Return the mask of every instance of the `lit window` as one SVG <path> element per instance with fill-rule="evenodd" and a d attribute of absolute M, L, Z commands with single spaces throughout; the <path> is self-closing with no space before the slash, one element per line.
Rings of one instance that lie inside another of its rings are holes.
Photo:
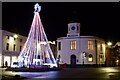
<path fill-rule="evenodd" d="M 14 41 L 14 37 L 10 37 L 10 43 L 13 43 Z"/>
<path fill-rule="evenodd" d="M 20 46 L 20 52 L 22 50 L 22 46 Z"/>
<path fill-rule="evenodd" d="M 58 42 L 58 50 L 61 50 L 61 42 Z"/>
<path fill-rule="evenodd" d="M 93 41 L 88 41 L 88 48 L 89 50 L 93 50 Z"/>
<path fill-rule="evenodd" d="M 16 49 L 16 45 L 14 43 L 13 47 L 13 51 L 17 50 Z"/>
<path fill-rule="evenodd" d="M 88 61 L 91 61 L 89 62 L 93 61 L 93 57 L 92 54 L 89 54 L 88 59 Z"/>
<path fill-rule="evenodd" d="M 75 50 L 76 48 L 76 41 L 74 40 L 72 41 L 70 41 L 70 50 Z"/>
<path fill-rule="evenodd" d="M 12 56 L 12 62 L 11 60 L 12 65 L 11 63 L 12 67 L 16 61 L 17 63 L 17 56 Z"/>
<path fill-rule="evenodd" d="M 100 59 L 99 57 L 101 63 L 103 60 L 103 55 L 99 55 Z"/>
<path fill-rule="evenodd" d="M 6 46 L 6 50 L 9 50 L 9 43 L 7 43 Z"/>
<path fill-rule="evenodd" d="M 10 66 L 10 56 L 4 56 L 4 66 Z"/>

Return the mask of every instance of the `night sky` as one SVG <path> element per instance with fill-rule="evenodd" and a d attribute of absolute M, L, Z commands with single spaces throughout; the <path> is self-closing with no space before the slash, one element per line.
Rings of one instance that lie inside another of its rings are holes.
<path fill-rule="evenodd" d="M 91 3 L 84 2 L 86 3 L 80 2 L 39 2 L 39 6 L 40 4 L 42 8 L 40 14 L 43 25 L 44 28 L 48 38 L 48 40 L 52 40 L 51 41 L 55 40 L 60 37 L 65 37 L 67 34 L 67 24 L 74 21 L 82 23 L 81 24 L 81 35 L 94 36 L 96 36 L 104 39 L 107 41 L 112 41 L 117 42 L 115 41 L 120 41 L 120 28 L 119 30 L 120 24 L 120 3 L 114 2 L 113 4 L 112 2 L 106 3 L 95 3 L 89 2 Z M 11 3 L 13 2 L 7 2 L 2 4 L 2 26 L 3 30 L 5 30 L 13 32 L 20 34 L 24 36 L 28 36 L 29 31 L 31 26 L 34 14 L 34 4 L 36 3 L 30 2 L 22 2 L 24 3 L 17 2 Z"/>

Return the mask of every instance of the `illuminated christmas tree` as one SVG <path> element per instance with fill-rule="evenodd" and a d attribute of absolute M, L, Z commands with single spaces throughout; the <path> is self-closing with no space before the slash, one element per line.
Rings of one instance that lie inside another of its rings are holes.
<path fill-rule="evenodd" d="M 45 65 L 49 65 L 51 67 L 55 66 L 56 68 L 57 66 L 55 59 L 53 55 L 53 53 L 50 47 L 50 43 L 49 45 L 48 40 L 43 27 L 39 13 L 41 9 L 41 5 L 40 7 L 38 3 L 36 5 L 35 3 L 34 10 L 35 8 L 34 15 L 34 16 L 30 31 L 27 39 L 23 48 L 18 57 L 18 61 L 19 67 L 31 67 L 29 66 L 39 67 Z"/>

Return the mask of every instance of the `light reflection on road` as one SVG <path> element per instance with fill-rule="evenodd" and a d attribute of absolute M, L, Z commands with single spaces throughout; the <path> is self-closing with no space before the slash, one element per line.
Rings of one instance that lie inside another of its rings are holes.
<path fill-rule="evenodd" d="M 51 78 L 55 77 L 53 78 L 57 77 L 57 75 L 58 71 L 51 71 L 49 72 L 13 72 L 13 74 L 21 75 L 21 76 L 26 77 L 33 78 L 31 77 L 38 78 Z"/>
<path fill-rule="evenodd" d="M 3 75 L 20 75 L 20 76 L 29 78 L 28 80 L 44 78 L 107 78 L 107 79 L 111 77 L 109 76 L 119 77 L 120 79 L 120 67 L 116 68 L 118 67 L 107 67 L 93 68 L 89 68 L 85 67 L 87 68 L 68 68 L 64 69 L 61 71 L 55 71 L 41 72 L 15 72 L 7 71 L 3 71 Z"/>
<path fill-rule="evenodd" d="M 102 71 L 105 72 L 118 72 L 119 70 L 115 68 L 111 67 L 112 68 L 108 67 L 109 68 L 105 67 L 104 68 L 100 68 L 101 73 Z"/>

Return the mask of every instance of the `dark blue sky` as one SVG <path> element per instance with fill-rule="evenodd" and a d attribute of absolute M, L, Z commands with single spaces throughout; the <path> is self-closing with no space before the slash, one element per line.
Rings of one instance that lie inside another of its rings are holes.
<path fill-rule="evenodd" d="M 42 22 L 46 33 L 48 37 L 49 40 L 55 40 L 59 37 L 65 37 L 67 33 L 67 24 L 73 20 L 74 20 L 81 23 L 81 35 L 86 35 L 97 36 L 106 40 L 119 41 L 120 41 L 120 28 L 119 30 L 120 24 L 120 3 L 114 2 L 113 4 L 112 2 L 106 3 L 95 3 L 89 2 L 91 3 L 84 2 L 86 3 L 80 2 L 39 2 L 39 5 L 41 5 L 42 9 L 40 13 Z M 32 22 L 32 21 L 34 14 L 34 4 L 36 3 L 30 2 L 19 3 L 15 2 L 13 3 L 11 2 L 7 3 L 7 2 L 2 4 L 2 18 L 3 24 L 2 26 L 4 30 L 6 30 L 20 34 L 26 36 L 28 35 Z"/>

